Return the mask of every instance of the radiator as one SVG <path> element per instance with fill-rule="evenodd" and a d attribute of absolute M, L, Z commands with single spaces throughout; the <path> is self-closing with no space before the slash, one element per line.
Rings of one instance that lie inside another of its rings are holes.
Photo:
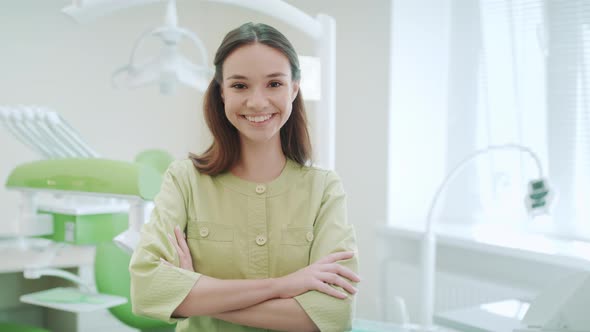
<path fill-rule="evenodd" d="M 485 303 L 514 298 L 523 299 L 531 299 L 535 292 L 525 289 L 520 289 L 474 278 L 469 276 L 447 272 L 437 271 L 436 275 L 435 312 L 467 307 Z M 420 276 L 418 266 L 392 260 L 385 265 L 381 276 L 381 286 L 385 291 L 381 292 L 382 296 L 377 306 L 382 309 L 381 320 L 392 321 L 394 307 L 391 300 L 395 295 L 404 298 L 410 321 L 414 322 L 418 319 L 419 307 Z"/>

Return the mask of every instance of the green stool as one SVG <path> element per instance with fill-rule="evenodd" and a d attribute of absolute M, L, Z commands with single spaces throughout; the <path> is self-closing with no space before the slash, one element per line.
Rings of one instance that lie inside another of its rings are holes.
<path fill-rule="evenodd" d="M 4 322 L 0 322 L 0 332 L 51 332 L 51 331 L 41 328 L 22 325 L 14 323 Z"/>

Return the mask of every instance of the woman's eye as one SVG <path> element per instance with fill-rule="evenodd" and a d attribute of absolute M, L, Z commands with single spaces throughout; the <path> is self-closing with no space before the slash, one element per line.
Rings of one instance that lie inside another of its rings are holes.
<path fill-rule="evenodd" d="M 246 85 L 241 83 L 236 83 L 230 86 L 233 88 L 240 89 L 242 89 L 246 88 Z"/>
<path fill-rule="evenodd" d="M 269 86 L 274 88 L 282 86 L 282 83 L 280 82 L 272 82 L 268 84 L 270 85 Z"/>

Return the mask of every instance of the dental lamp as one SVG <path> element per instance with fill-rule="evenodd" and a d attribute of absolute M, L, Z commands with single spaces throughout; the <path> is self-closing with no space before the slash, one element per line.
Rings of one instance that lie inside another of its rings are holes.
<path fill-rule="evenodd" d="M 439 329 L 433 325 L 435 281 L 436 253 L 436 235 L 433 227 L 434 219 L 433 217 L 438 199 L 445 188 L 466 165 L 478 156 L 500 150 L 515 150 L 529 155 L 534 161 L 538 171 L 538 178 L 530 181 L 528 185 L 528 193 L 524 201 L 529 215 L 534 216 L 548 213 L 549 207 L 553 196 L 548 187 L 546 179 L 543 176 L 543 170 L 541 162 L 537 155 L 529 148 L 516 144 L 505 144 L 503 145 L 495 145 L 474 151 L 460 162 L 448 173 L 439 186 L 431 202 L 426 221 L 426 228 L 421 241 L 421 276 L 420 283 L 421 287 L 420 302 L 419 320 L 420 330 L 425 331 L 435 331 Z"/>
<path fill-rule="evenodd" d="M 206 90 L 213 73 L 207 66 L 208 60 L 204 44 L 195 34 L 177 25 L 178 20 L 175 0 L 168 0 L 165 19 L 165 25 L 148 31 L 141 35 L 136 42 L 131 54 L 129 64 L 115 71 L 112 76 L 112 85 L 118 88 L 135 88 L 155 83 L 159 84 L 161 94 L 171 94 L 175 89 L 178 82 L 194 88 L 201 92 Z M 164 45 L 159 54 L 142 62 L 138 62 L 135 55 L 148 38 L 153 36 L 160 38 Z M 192 42 L 198 50 L 203 65 L 195 65 L 179 52 L 178 45 L 184 37 Z"/>
<path fill-rule="evenodd" d="M 177 83 L 185 84 L 202 92 L 205 91 L 212 76 L 213 71 L 207 67 L 208 61 L 206 50 L 201 40 L 192 32 L 178 26 L 178 18 L 175 0 L 168 0 L 165 17 L 165 22 L 163 26 L 151 29 L 143 33 L 135 43 L 128 64 L 118 69 L 112 74 L 111 81 L 112 85 L 117 88 L 135 88 L 152 84 L 158 84 L 162 94 L 171 94 L 176 88 Z M 79 23 L 86 23 L 115 11 L 149 3 L 160 2 L 162 0 L 74 0 L 72 5 L 64 7 L 61 11 L 71 17 Z M 163 47 L 158 55 L 140 61 L 136 60 L 136 53 L 144 44 L 148 37 L 157 37 L 162 41 Z M 197 48 L 201 61 L 200 65 L 194 64 L 179 52 L 178 45 L 184 39 L 189 39 Z"/>
<path fill-rule="evenodd" d="M 319 57 L 319 65 L 313 65 L 312 70 L 319 67 L 320 77 L 319 89 L 314 86 L 318 81 L 302 79 L 300 88 L 305 94 L 308 88 L 305 84 L 310 83 L 312 94 L 318 101 L 317 107 L 322 112 L 312 112 L 313 132 L 316 164 L 333 170 L 335 166 L 336 98 L 336 27 L 334 18 L 324 14 L 319 14 L 314 18 L 288 3 L 280 0 L 208 0 L 208 1 L 245 8 L 267 15 L 285 23 L 302 32 L 315 42 L 315 55 Z M 144 34 L 137 43 L 132 54 L 130 64 L 116 72 L 113 78 L 114 83 L 120 82 L 122 86 L 137 86 L 157 82 L 162 92 L 173 90 L 172 82 L 176 79 L 184 83 L 193 82 L 198 89 L 199 83 L 195 83 L 194 77 L 201 79 L 209 72 L 204 67 L 191 66 L 176 51 L 176 44 L 182 35 L 188 37 L 200 48 L 202 61 L 207 64 L 204 49 L 196 37 L 191 38 L 191 33 L 176 26 L 176 10 L 174 0 L 168 0 L 166 25 Z M 162 1 L 154 0 L 73 0 L 71 5 L 64 8 L 63 12 L 80 23 L 86 23 L 119 10 Z M 135 62 L 135 51 L 143 43 L 143 39 L 151 35 L 155 35 L 161 38 L 166 45 L 159 56 L 140 64 Z"/>

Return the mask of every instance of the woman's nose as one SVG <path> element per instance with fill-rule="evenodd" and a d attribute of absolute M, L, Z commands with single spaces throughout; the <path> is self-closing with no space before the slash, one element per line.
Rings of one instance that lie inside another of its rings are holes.
<path fill-rule="evenodd" d="M 268 97 L 264 92 L 259 89 L 254 89 L 248 97 L 246 103 L 247 107 L 252 109 L 259 110 L 263 109 L 267 107 L 269 103 Z"/>

